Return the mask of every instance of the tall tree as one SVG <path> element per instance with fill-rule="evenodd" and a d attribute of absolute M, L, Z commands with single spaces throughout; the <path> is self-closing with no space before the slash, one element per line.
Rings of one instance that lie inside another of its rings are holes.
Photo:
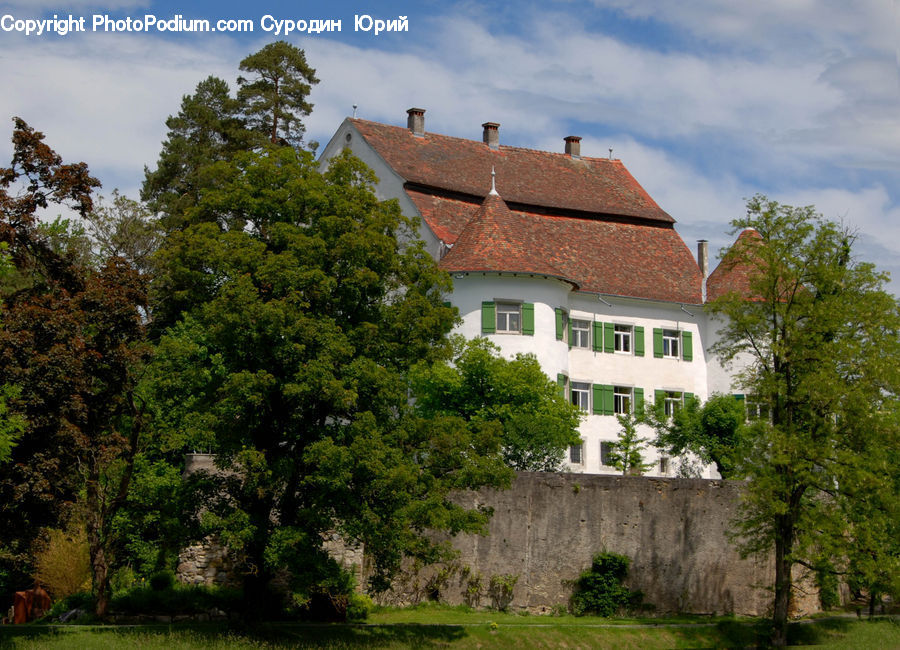
<path fill-rule="evenodd" d="M 722 263 L 747 275 L 750 294 L 732 293 L 718 298 L 709 308 L 723 322 L 716 351 L 723 361 L 738 359 L 748 363 L 741 379 L 744 389 L 771 408 L 771 421 L 759 420 L 748 430 L 749 449 L 744 467 L 748 479 L 740 524 L 744 552 L 770 552 L 774 547 L 775 569 L 772 643 L 784 646 L 792 585 L 792 570 L 797 563 L 813 567 L 821 548 L 838 549 L 850 542 L 838 506 L 865 493 L 863 487 L 893 489 L 878 436 L 890 428 L 900 385 L 900 314 L 896 300 L 882 289 L 886 277 L 852 256 L 853 236 L 837 224 L 824 219 L 812 209 L 785 206 L 757 195 L 748 202 L 747 216 L 732 223 L 736 229 L 753 228 L 755 235 L 743 238 L 725 254 Z"/>
<path fill-rule="evenodd" d="M 63 165 L 60 158 L 43 142 L 43 136 L 17 118 L 12 167 L 0 170 L 0 232 L 8 243 L 17 267 L 33 269 L 36 281 L 6 298 L 0 341 L 0 383 L 14 384 L 22 391 L 13 404 L 27 419 L 26 431 L 13 451 L 13 462 L 0 467 L 3 560 L 17 563 L 20 572 L 28 568 L 30 548 L 41 527 L 59 527 L 75 501 L 83 498 L 98 614 L 103 616 L 108 601 L 109 523 L 127 493 L 141 420 L 133 399 L 134 372 L 145 353 L 140 344 L 143 334 L 140 308 L 146 304 L 143 279 L 120 259 L 113 259 L 96 272 L 78 263 L 79 258 L 54 246 L 36 220 L 35 210 L 52 202 L 72 202 L 82 217 L 92 209 L 91 190 L 97 185 L 84 164 Z M 13 197 L 9 188 L 25 188 Z"/>
<path fill-rule="evenodd" d="M 155 170 L 145 169 L 145 178 L 141 191 L 141 198 L 152 211 L 160 215 L 165 231 L 186 227 L 182 217 L 187 209 L 196 205 L 202 192 L 215 183 L 215 177 L 209 173 L 209 166 L 217 161 L 228 160 L 234 153 L 251 148 L 258 139 L 248 129 L 238 101 L 232 97 L 227 82 L 212 75 L 198 84 L 194 94 L 183 96 L 180 113 L 165 120 L 169 130 Z"/>
<path fill-rule="evenodd" d="M 161 340 L 155 362 L 154 399 L 160 410 L 160 424 L 176 442 L 215 451 L 221 486 L 204 517 L 234 550 L 245 553 L 247 607 L 264 607 L 267 582 L 276 566 L 292 566 L 296 603 L 313 601 L 335 568 L 322 549 L 324 533 L 337 530 L 348 539 L 362 541 L 373 562 L 373 587 L 383 588 L 405 554 L 433 560 L 437 549 L 422 532 L 431 528 L 456 532 L 481 528 L 487 514 L 458 507 L 448 497 L 450 489 L 507 485 L 512 473 L 502 465 L 499 437 L 489 430 L 470 431 L 459 417 L 427 422 L 409 410 L 407 374 L 413 363 L 443 358 L 449 350 L 444 337 L 454 322 L 454 311 L 441 303 L 451 284 L 414 236 L 413 223 L 402 215 L 396 202 L 379 203 L 372 192 L 373 174 L 349 154 L 334 159 L 324 176 L 309 153 L 287 147 L 240 155 L 222 168 L 223 188 L 204 197 L 199 208 L 219 217 L 170 234 L 162 250 L 160 279 L 179 300 L 182 315 Z"/>
<path fill-rule="evenodd" d="M 102 196 L 96 203 L 94 208 L 86 217 L 89 236 L 95 250 L 94 255 L 100 261 L 119 256 L 140 273 L 149 274 L 152 269 L 152 257 L 161 243 L 161 227 L 148 208 L 139 202 L 120 194 L 114 189 L 110 202 L 104 202 Z"/>
<path fill-rule="evenodd" d="M 610 443 L 609 464 L 626 475 L 640 475 L 653 465 L 643 461 L 643 451 L 648 445 L 648 440 L 639 437 L 637 426 L 641 420 L 629 412 L 628 414 L 618 415 L 617 419 L 621 427 L 615 442 Z"/>
<path fill-rule="evenodd" d="M 314 70 L 307 63 L 304 51 L 284 41 L 269 44 L 241 61 L 239 70 L 251 74 L 250 78 L 238 77 L 238 100 L 242 102 L 243 110 L 252 128 L 261 133 L 273 144 L 282 144 L 296 147 L 301 144 L 304 131 L 302 118 L 310 114 L 313 106 L 307 100 L 313 84 L 319 83 Z"/>
<path fill-rule="evenodd" d="M 559 471 L 567 447 L 580 443 L 578 428 L 581 418 L 580 411 L 560 395 L 558 386 L 547 377 L 533 355 L 519 355 L 510 360 L 500 357 L 498 348 L 486 339 L 481 338 L 465 342 L 461 337 L 455 339 L 452 361 L 436 364 L 423 364 L 415 368 L 412 374 L 412 389 L 417 412 L 424 417 L 453 416 L 460 417 L 473 426 L 498 426 L 503 443 L 503 456 L 507 465 L 518 471 Z"/>

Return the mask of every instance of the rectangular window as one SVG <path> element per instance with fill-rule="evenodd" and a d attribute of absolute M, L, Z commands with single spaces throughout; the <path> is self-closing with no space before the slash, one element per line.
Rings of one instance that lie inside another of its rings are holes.
<path fill-rule="evenodd" d="M 616 352 L 631 353 L 632 349 L 632 327 L 627 325 L 614 325 L 614 349 Z"/>
<path fill-rule="evenodd" d="M 496 302 L 496 333 L 521 333 L 522 329 L 521 304 Z"/>
<path fill-rule="evenodd" d="M 601 465 L 608 467 L 612 467 L 612 462 L 610 458 L 612 450 L 612 442 L 600 442 L 600 449 Z"/>
<path fill-rule="evenodd" d="M 572 381 L 570 390 L 571 402 L 582 410 L 588 411 L 590 407 L 589 401 L 590 389 L 590 384 L 583 382 L 576 382 Z"/>
<path fill-rule="evenodd" d="M 586 348 L 590 348 L 590 329 L 591 325 L 589 321 L 576 319 L 572 319 L 571 323 L 572 337 L 572 347 Z"/>
<path fill-rule="evenodd" d="M 614 386 L 613 390 L 614 396 L 614 414 L 619 415 L 628 414 L 632 412 L 632 388 L 628 387 Z"/>
<path fill-rule="evenodd" d="M 575 445 L 571 445 L 569 449 L 569 459 L 570 463 L 575 464 L 583 464 L 583 442 Z"/>
<path fill-rule="evenodd" d="M 771 411 L 767 405 L 763 402 L 758 400 L 755 396 L 748 395 L 745 401 L 746 417 L 748 421 L 759 420 L 771 420 Z"/>
<path fill-rule="evenodd" d="M 659 473 L 664 476 L 667 476 L 669 472 L 669 458 L 666 456 L 661 456 L 659 459 Z"/>
<path fill-rule="evenodd" d="M 673 416 L 677 410 L 681 409 L 683 402 L 683 392 L 665 391 L 664 400 L 665 416 Z"/>
<path fill-rule="evenodd" d="M 662 339 L 663 357 L 668 358 L 679 358 L 679 332 L 676 330 L 662 329 Z"/>

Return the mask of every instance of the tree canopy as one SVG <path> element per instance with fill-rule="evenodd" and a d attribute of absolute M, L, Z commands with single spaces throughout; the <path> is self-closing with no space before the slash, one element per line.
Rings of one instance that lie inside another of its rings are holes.
<path fill-rule="evenodd" d="M 507 485 L 512 473 L 502 465 L 499 436 L 488 430 L 469 430 L 458 417 L 424 421 L 408 404 L 408 371 L 413 364 L 444 359 L 449 351 L 445 337 L 455 320 L 454 310 L 442 304 L 450 281 L 415 238 L 413 222 L 402 216 L 396 202 L 378 202 L 372 192 L 373 174 L 348 153 L 332 160 L 328 171 L 321 175 L 310 153 L 284 147 L 242 154 L 220 166 L 221 189 L 205 194 L 197 208 L 213 217 L 169 235 L 161 253 L 160 280 L 178 303 L 168 314 L 182 314 L 160 340 L 152 383 L 159 424 L 176 445 L 213 450 L 222 473 L 204 521 L 246 558 L 248 603 L 262 607 L 266 582 L 277 566 L 294 567 L 296 602 L 309 604 L 334 565 L 323 552 L 323 537 L 329 530 L 363 542 L 373 563 L 372 587 L 383 588 L 405 554 L 433 560 L 439 550 L 422 533 L 429 528 L 454 532 L 480 529 L 487 513 L 460 508 L 448 498 L 449 490 Z"/>
<path fill-rule="evenodd" d="M 521 354 L 512 359 L 501 358 L 498 348 L 486 339 L 480 338 L 466 342 L 456 337 L 452 361 L 436 364 L 422 364 L 413 369 L 412 388 L 417 412 L 424 417 L 453 416 L 460 417 L 473 427 L 498 427 L 502 440 L 504 461 L 513 469 L 523 471 L 555 471 L 560 468 L 567 447 L 580 442 L 578 428 L 581 418 L 581 412 L 560 395 L 558 386 L 547 377 L 534 356 Z"/>
<path fill-rule="evenodd" d="M 900 349 L 900 312 L 896 300 L 882 288 L 887 277 L 852 255 L 853 237 L 847 229 L 818 215 L 812 207 L 796 208 L 756 196 L 748 202 L 746 217 L 733 222 L 735 229 L 753 229 L 753 236 L 744 237 L 723 256 L 725 268 L 740 269 L 749 279 L 749 294 L 728 293 L 710 304 L 711 313 L 720 318 L 720 342 L 714 347 L 721 360 L 745 365 L 739 380 L 743 389 L 770 408 L 772 418 L 757 420 L 747 431 L 748 450 L 741 469 L 749 479 L 739 527 L 744 552 L 775 552 L 773 644 L 783 645 L 792 586 L 792 568 L 798 563 L 814 568 L 823 551 L 830 554 L 837 566 L 853 554 L 854 543 L 841 514 L 841 507 L 864 497 L 868 489 L 884 489 L 890 495 L 893 485 L 886 452 L 898 449 L 897 411 L 900 370 L 896 363 Z"/>

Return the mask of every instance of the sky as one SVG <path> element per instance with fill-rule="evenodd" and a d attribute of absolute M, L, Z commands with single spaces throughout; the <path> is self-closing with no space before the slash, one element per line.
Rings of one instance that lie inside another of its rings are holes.
<path fill-rule="evenodd" d="M 86 161 L 107 195 L 115 188 L 136 199 L 147 166 L 154 169 L 166 133 L 165 118 L 178 112 L 182 98 L 211 73 L 235 85 L 241 59 L 280 38 L 302 48 L 320 80 L 310 95 L 315 109 L 306 120 L 307 140 L 325 144 L 356 103 L 358 117 L 403 126 L 409 106 L 426 108 L 426 131 L 480 140 L 482 122 L 500 122 L 500 143 L 561 152 L 565 135 L 582 136 L 582 155 L 619 158 L 659 205 L 677 220 L 676 228 L 693 251 L 697 239 L 709 239 L 713 252 L 732 241 L 730 221 L 743 215 L 746 199 L 758 193 L 790 205 L 813 205 L 827 218 L 838 220 L 857 232 L 857 256 L 892 274 L 891 290 L 900 295 L 900 0 L 679 0 L 546 0 L 514 3 L 441 0 L 398 2 L 199 2 L 0 0 L 0 167 L 11 158 L 12 115 L 26 119 L 67 162 Z M 94 15 L 115 20 L 173 19 L 242 19 L 253 25 L 253 33 L 92 30 Z M 84 17 L 86 32 L 27 34 L 16 30 L 17 21 L 51 18 Z M 341 20 L 341 32 L 276 34 L 263 28 L 279 20 Z M 355 31 L 356 15 L 385 21 L 407 16 L 408 32 Z"/>

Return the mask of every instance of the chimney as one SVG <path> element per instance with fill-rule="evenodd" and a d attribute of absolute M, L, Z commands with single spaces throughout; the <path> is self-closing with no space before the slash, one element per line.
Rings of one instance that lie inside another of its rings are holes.
<path fill-rule="evenodd" d="M 483 131 L 483 142 L 488 145 L 492 149 L 499 149 L 499 123 L 489 122 L 482 123 Z"/>
<path fill-rule="evenodd" d="M 565 143 L 565 153 L 575 158 L 581 158 L 580 147 L 580 142 L 582 138 L 578 136 L 568 136 L 564 139 Z"/>
<path fill-rule="evenodd" d="M 697 245 L 697 262 L 702 278 L 701 293 L 704 304 L 706 300 L 707 280 L 709 272 L 708 245 L 708 240 L 698 240 Z"/>
<path fill-rule="evenodd" d="M 425 109 L 419 108 L 410 108 L 407 110 L 408 118 L 407 125 L 410 131 L 416 136 L 423 137 L 425 132 L 424 125 L 424 117 Z"/>

